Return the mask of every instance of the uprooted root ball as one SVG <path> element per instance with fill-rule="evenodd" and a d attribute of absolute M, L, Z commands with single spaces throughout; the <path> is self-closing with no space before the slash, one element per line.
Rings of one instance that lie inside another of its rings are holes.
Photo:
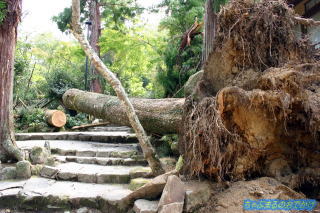
<path fill-rule="evenodd" d="M 235 52 L 236 59 L 235 64 L 240 68 L 246 69 L 249 68 L 255 68 L 262 71 L 270 67 L 277 67 L 285 64 L 290 60 L 304 62 L 310 62 L 314 60 L 314 53 L 315 49 L 308 40 L 299 40 L 296 35 L 299 28 L 294 18 L 296 15 L 293 9 L 289 8 L 286 2 L 282 0 L 263 0 L 257 3 L 251 0 L 233 0 L 222 9 L 218 15 L 217 34 L 215 48 L 220 48 L 229 41 L 231 42 Z"/>

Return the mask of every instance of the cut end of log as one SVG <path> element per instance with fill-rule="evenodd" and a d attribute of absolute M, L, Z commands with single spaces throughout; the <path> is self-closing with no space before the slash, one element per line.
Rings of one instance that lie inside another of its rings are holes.
<path fill-rule="evenodd" d="M 61 128 L 62 127 L 66 124 L 67 119 L 65 113 L 61 111 L 57 110 L 50 110 L 46 111 L 46 119 L 49 124 L 55 127 Z"/>

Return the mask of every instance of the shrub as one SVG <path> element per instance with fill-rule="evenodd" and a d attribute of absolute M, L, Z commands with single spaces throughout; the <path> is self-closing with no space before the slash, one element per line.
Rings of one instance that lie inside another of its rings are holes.
<path fill-rule="evenodd" d="M 45 118 L 45 112 L 43 109 L 37 108 L 28 109 L 22 108 L 24 109 L 17 110 L 15 117 L 16 117 L 15 123 L 17 132 L 47 132 L 53 129 L 46 123 Z"/>

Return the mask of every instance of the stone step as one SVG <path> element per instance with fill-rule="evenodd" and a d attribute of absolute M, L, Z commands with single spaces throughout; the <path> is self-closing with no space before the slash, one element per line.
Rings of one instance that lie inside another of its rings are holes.
<path fill-rule="evenodd" d="M 71 162 L 69 163 L 63 163 L 58 165 L 54 167 L 46 166 L 41 170 L 40 174 L 42 177 L 62 180 L 71 181 L 75 181 L 89 183 L 122 183 L 126 184 L 130 182 L 131 179 L 139 177 L 150 177 L 151 173 L 151 169 L 149 167 L 135 166 L 105 166 L 90 164 L 80 164 Z"/>
<path fill-rule="evenodd" d="M 133 132 L 132 128 L 125 126 L 102 126 L 98 127 L 91 127 L 87 129 L 88 131 L 93 132 L 120 132 L 133 133 Z"/>
<path fill-rule="evenodd" d="M 127 187 L 127 185 L 101 184 L 79 183 L 80 182 L 59 181 L 50 179 L 35 177 L 28 180 L 20 180 L 0 181 L 0 209 L 5 208 L 12 208 L 17 209 L 32 210 L 32 212 L 66 212 L 66 210 L 74 209 L 84 207 L 99 209 L 103 212 L 114 213 L 123 212 L 127 212 L 127 207 L 122 199 L 132 192 Z"/>
<path fill-rule="evenodd" d="M 126 132 L 114 131 L 116 132 L 64 132 L 42 133 L 19 133 L 15 134 L 16 140 L 22 141 L 27 140 L 72 140 L 89 141 L 93 141 L 103 143 L 137 143 L 138 141 L 135 135 L 135 134 L 130 133 Z"/>
<path fill-rule="evenodd" d="M 91 142 L 80 141 L 60 140 L 46 140 L 50 143 L 50 147 L 53 154 L 56 154 L 68 156 L 91 157 L 100 157 L 129 158 L 141 158 L 142 154 L 138 144 L 110 144 Z M 29 140 L 25 141 L 17 141 L 17 146 L 24 150 L 31 150 L 33 147 L 38 146 L 44 147 L 45 140 Z"/>
<path fill-rule="evenodd" d="M 69 162 L 75 162 L 81 164 L 88 164 L 107 165 L 118 165 L 133 166 L 137 165 L 146 166 L 148 165 L 147 161 L 142 158 L 141 159 L 125 158 L 112 158 L 92 157 L 88 157 L 70 156 L 66 156 L 54 155 L 53 157 L 58 161 L 62 163 Z"/>

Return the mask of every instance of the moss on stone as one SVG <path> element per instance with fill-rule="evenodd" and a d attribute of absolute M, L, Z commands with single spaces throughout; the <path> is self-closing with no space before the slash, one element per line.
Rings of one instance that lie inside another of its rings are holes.
<path fill-rule="evenodd" d="M 151 179 L 141 178 L 135 178 L 137 179 L 133 179 L 130 181 L 129 188 L 129 189 L 133 191 L 141 187 L 147 183 L 148 183 L 152 180 Z"/>
<path fill-rule="evenodd" d="M 30 178 L 32 173 L 31 172 L 31 163 L 28 161 L 20 161 L 16 164 L 16 168 L 17 178 L 26 179 Z"/>
<path fill-rule="evenodd" d="M 152 171 L 150 167 L 141 167 L 133 169 L 130 172 L 130 177 L 133 178 L 143 177 L 147 177 L 151 175 Z"/>
<path fill-rule="evenodd" d="M 183 168 L 184 162 L 183 156 L 180 156 L 177 163 L 176 164 L 176 170 L 179 171 Z"/>
<path fill-rule="evenodd" d="M 33 164 L 42 164 L 46 163 L 47 160 L 49 156 L 49 154 L 46 148 L 37 146 L 35 147 L 33 147 L 30 153 L 30 159 Z"/>
<path fill-rule="evenodd" d="M 43 165 L 39 164 L 35 165 L 32 165 L 31 167 L 31 171 L 32 175 L 34 175 L 39 176 L 41 171 L 43 167 Z"/>
<path fill-rule="evenodd" d="M 51 166 L 55 166 L 55 159 L 52 157 L 48 157 L 45 163 L 45 165 Z"/>
<path fill-rule="evenodd" d="M 15 167 L 5 167 L 7 168 L 3 168 L 0 173 L 0 180 L 3 180 L 16 179 L 17 175 L 17 172 Z"/>

